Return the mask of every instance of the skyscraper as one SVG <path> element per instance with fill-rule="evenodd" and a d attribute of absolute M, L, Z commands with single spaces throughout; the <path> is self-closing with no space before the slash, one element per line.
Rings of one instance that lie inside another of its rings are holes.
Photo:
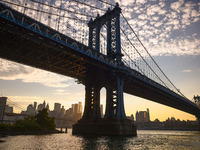
<path fill-rule="evenodd" d="M 79 113 L 83 114 L 82 113 L 82 102 L 79 102 Z"/>
<path fill-rule="evenodd" d="M 54 103 L 54 111 L 61 112 L 61 104 L 59 103 Z"/>
<path fill-rule="evenodd" d="M 66 113 L 64 106 L 62 106 L 61 110 L 61 114 L 63 115 L 67 114 Z"/>
<path fill-rule="evenodd" d="M 79 105 L 77 104 L 75 104 L 74 111 L 75 114 L 79 113 Z"/>
<path fill-rule="evenodd" d="M 34 102 L 34 112 L 36 112 L 37 104 L 37 102 Z"/>
<path fill-rule="evenodd" d="M 0 97 L 0 118 L 1 124 L 3 121 L 4 113 L 7 99 L 7 97 Z"/>
<path fill-rule="evenodd" d="M 142 123 L 149 122 L 150 121 L 150 117 L 149 110 L 148 108 L 147 111 L 140 111 L 138 112 L 137 110 L 136 115 L 136 122 L 138 123 Z"/>
<path fill-rule="evenodd" d="M 29 104 L 29 106 L 27 106 L 27 114 L 30 115 L 34 115 L 35 114 L 34 107 L 32 104 Z"/>

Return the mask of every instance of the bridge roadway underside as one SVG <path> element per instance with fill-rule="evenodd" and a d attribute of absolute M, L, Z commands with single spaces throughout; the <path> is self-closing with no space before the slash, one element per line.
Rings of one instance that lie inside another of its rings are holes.
<path fill-rule="evenodd" d="M 104 63 L 97 60 L 62 44 L 46 37 L 42 37 L 37 33 L 31 30 L 22 27 L 7 21 L 1 18 L 0 31 L 0 57 L 9 60 L 30 66 L 41 69 L 67 76 L 78 79 L 85 85 L 86 79 L 86 75 L 89 73 L 94 73 L 94 76 L 96 76 L 96 80 L 102 81 L 102 85 L 108 81 L 112 76 L 113 72 L 117 71 L 117 69 L 109 65 Z M 124 92 L 133 95 L 137 96 L 172 107 L 194 115 L 200 118 L 200 110 L 193 105 L 174 96 L 169 94 L 155 86 L 149 84 L 140 79 L 134 77 L 127 69 L 127 75 L 124 81 Z"/>

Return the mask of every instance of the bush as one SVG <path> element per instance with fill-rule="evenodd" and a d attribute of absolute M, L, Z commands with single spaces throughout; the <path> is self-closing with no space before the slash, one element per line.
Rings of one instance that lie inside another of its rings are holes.
<path fill-rule="evenodd" d="M 44 129 L 51 130 L 55 130 L 55 127 L 54 118 L 48 116 L 48 114 L 47 109 L 44 109 L 40 111 L 39 112 L 36 116 L 27 117 L 23 120 L 17 120 L 14 125 L 14 129 L 17 130 L 31 130 L 36 131 Z"/>

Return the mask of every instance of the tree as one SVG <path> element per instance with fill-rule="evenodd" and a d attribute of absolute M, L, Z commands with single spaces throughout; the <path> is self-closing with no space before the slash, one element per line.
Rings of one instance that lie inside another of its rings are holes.
<path fill-rule="evenodd" d="M 44 109 L 39 111 L 39 112 L 36 116 L 36 122 L 44 129 L 55 130 L 55 126 L 54 119 L 53 117 L 49 117 L 48 114 L 47 110 L 45 107 Z"/>

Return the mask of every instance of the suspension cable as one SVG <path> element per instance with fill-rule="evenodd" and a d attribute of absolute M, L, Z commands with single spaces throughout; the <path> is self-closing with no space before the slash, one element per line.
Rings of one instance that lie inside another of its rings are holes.
<path fill-rule="evenodd" d="M 96 7 L 82 2 L 80 2 L 76 0 L 71 0 L 74 1 L 83 5 L 93 8 L 103 11 L 107 11 L 107 10 Z"/>
<path fill-rule="evenodd" d="M 137 35 L 131 26 L 128 22 L 126 18 L 124 17 L 123 13 L 121 13 L 123 18 L 124 18 L 126 22 L 136 37 L 142 46 L 153 61 L 161 72 L 165 77 L 177 91 L 178 92 L 184 97 L 187 98 L 180 92 L 181 91 L 176 88 L 176 87 L 169 79 L 159 66 L 155 61 L 146 48 Z"/>
<path fill-rule="evenodd" d="M 71 13 L 80 15 L 88 17 L 95 18 L 94 16 L 80 13 L 79 12 L 75 12 L 70 10 L 64 9 L 60 7 L 61 8 L 56 7 L 52 5 L 47 4 L 37 1 L 33 0 L 29 0 L 31 1 L 42 5 L 51 7 L 59 10 L 64 11 Z"/>
<path fill-rule="evenodd" d="M 124 49 L 125 48 L 121 47 L 122 50 L 130 60 L 130 61 L 134 63 L 134 65 L 139 69 L 137 70 L 141 70 L 140 71 L 144 76 L 145 74 L 140 68 L 134 61 L 134 59 L 133 61 Z M 100 32 L 101 36 L 105 39 L 103 40 L 106 40 L 105 36 L 101 33 Z M 126 62 L 125 62 L 127 65 L 128 66 L 131 68 L 131 66 Z M 105 28 L 106 28 L 106 26 L 102 26 Z M 113 49 L 112 45 L 111 46 Z M 122 30 L 122 29 L 121 28 L 121 30 Z"/>
<path fill-rule="evenodd" d="M 65 18 L 73 20 L 83 21 L 84 22 L 88 22 L 88 20 L 81 19 L 77 18 L 68 17 L 61 15 L 56 14 L 48 12 L 42 10 L 38 10 L 33 8 L 22 6 L 21 5 L 10 2 L 9 2 L 2 0 L 1 1 L 12 5 L 17 6 L 28 9 L 33 10 L 39 12 L 41 12 L 47 14 L 56 16 Z"/>
<path fill-rule="evenodd" d="M 166 85 L 155 72 L 149 65 L 143 57 L 132 43 L 125 33 L 124 33 L 123 29 L 122 31 L 123 33 L 127 39 L 131 44 L 136 51 L 140 56 L 142 59 L 151 70 L 156 76 L 165 86 L 166 88 L 167 86 Z"/>

